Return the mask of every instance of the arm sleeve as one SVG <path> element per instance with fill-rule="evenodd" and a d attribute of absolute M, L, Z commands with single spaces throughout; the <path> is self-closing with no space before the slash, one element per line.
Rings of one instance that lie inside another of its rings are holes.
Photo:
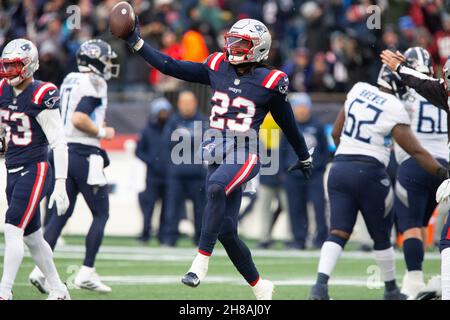
<path fill-rule="evenodd" d="M 45 134 L 50 146 L 54 153 L 54 162 L 55 178 L 67 179 L 68 163 L 68 157 L 67 144 L 62 124 L 62 120 L 58 109 L 46 109 L 39 113 L 39 115 L 35 118 L 41 127 Z"/>
<path fill-rule="evenodd" d="M 145 42 L 138 52 L 144 59 L 149 64 L 161 72 L 167 75 L 190 82 L 196 82 L 207 85 L 210 85 L 209 73 L 206 66 L 202 63 L 197 63 L 193 62 L 176 60 L 162 53 Z"/>
<path fill-rule="evenodd" d="M 298 129 L 294 117 L 290 103 L 286 100 L 286 96 L 275 91 L 271 100 L 269 109 L 274 119 L 281 129 L 285 135 L 288 141 L 292 146 L 299 159 L 303 161 L 310 157 L 306 143 L 303 136 Z"/>
<path fill-rule="evenodd" d="M 398 71 L 404 84 L 414 89 L 421 95 L 437 107 L 441 108 L 448 112 L 449 109 L 446 91 L 442 81 L 437 79 L 432 78 L 425 75 L 410 68 L 403 66 L 399 66 Z"/>
<path fill-rule="evenodd" d="M 88 115 L 90 115 L 97 107 L 101 106 L 102 102 L 101 98 L 89 96 L 83 96 L 77 106 L 75 111 L 84 113 Z"/>

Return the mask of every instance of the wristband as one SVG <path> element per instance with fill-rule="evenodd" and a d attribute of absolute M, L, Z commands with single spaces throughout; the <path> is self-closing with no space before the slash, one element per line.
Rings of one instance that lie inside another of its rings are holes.
<path fill-rule="evenodd" d="M 135 43 L 133 47 L 132 47 L 134 51 L 137 51 L 141 49 L 144 43 L 144 40 L 142 38 L 138 38 L 140 39 Z"/>
<path fill-rule="evenodd" d="M 98 132 L 97 137 L 100 138 L 104 138 L 106 136 L 106 132 L 105 128 L 102 127 L 98 129 Z"/>

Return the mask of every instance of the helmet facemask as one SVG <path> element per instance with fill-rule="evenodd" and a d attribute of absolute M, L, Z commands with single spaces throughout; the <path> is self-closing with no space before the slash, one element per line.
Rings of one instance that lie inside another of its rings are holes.
<path fill-rule="evenodd" d="M 401 100 L 405 100 L 408 94 L 409 88 L 402 83 L 401 77 L 397 73 L 392 71 L 385 65 L 383 65 L 379 73 L 377 81 L 378 86 L 390 91 L 396 97 Z"/>
<path fill-rule="evenodd" d="M 112 60 L 116 58 L 117 58 L 117 54 L 113 50 L 110 55 L 105 59 L 102 59 L 102 63 L 103 62 L 105 66 L 102 75 L 105 80 L 108 80 L 112 78 L 117 78 L 119 74 L 120 70 L 120 65 L 118 64 L 114 64 Z"/>
<path fill-rule="evenodd" d="M 17 86 L 21 84 L 25 80 L 33 74 L 29 75 L 28 68 L 30 64 L 29 59 L 15 58 L 11 59 L 5 58 L 7 59 L 0 59 L 0 78 L 6 78 L 7 83 L 12 86 Z"/>
<path fill-rule="evenodd" d="M 226 54 L 227 60 L 232 64 L 236 64 L 247 63 L 256 61 L 254 56 L 255 44 L 259 39 L 253 39 L 248 36 L 230 33 L 224 35 L 225 40 L 224 53 Z"/>

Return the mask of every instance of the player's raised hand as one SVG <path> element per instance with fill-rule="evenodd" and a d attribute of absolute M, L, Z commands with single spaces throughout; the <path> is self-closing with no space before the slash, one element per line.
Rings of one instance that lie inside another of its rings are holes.
<path fill-rule="evenodd" d="M 394 52 L 388 49 L 384 50 L 383 51 L 380 55 L 382 63 L 388 66 L 390 70 L 395 71 L 396 71 L 399 65 L 406 62 L 406 58 L 399 51 L 395 52 Z"/>
<path fill-rule="evenodd" d="M 58 216 L 64 215 L 66 212 L 70 204 L 69 199 L 67 195 L 66 188 L 66 179 L 56 179 L 55 184 L 55 186 L 53 192 L 50 197 L 49 201 L 48 206 L 49 209 L 53 208 L 53 205 L 56 204 L 57 212 Z"/>

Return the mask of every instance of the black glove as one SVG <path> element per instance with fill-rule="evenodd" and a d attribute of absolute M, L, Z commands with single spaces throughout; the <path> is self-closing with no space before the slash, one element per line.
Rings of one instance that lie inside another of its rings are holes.
<path fill-rule="evenodd" d="M 134 48 L 137 43 L 141 40 L 140 29 L 138 16 L 136 14 L 135 19 L 135 26 L 132 32 L 125 38 L 124 39 L 131 49 L 134 51 Z"/>
<path fill-rule="evenodd" d="M 295 164 L 288 168 L 288 172 L 292 172 L 292 171 L 300 169 L 302 172 L 306 180 L 311 178 L 313 165 L 312 164 L 312 157 L 307 158 L 309 159 L 303 160 L 298 160 Z"/>

